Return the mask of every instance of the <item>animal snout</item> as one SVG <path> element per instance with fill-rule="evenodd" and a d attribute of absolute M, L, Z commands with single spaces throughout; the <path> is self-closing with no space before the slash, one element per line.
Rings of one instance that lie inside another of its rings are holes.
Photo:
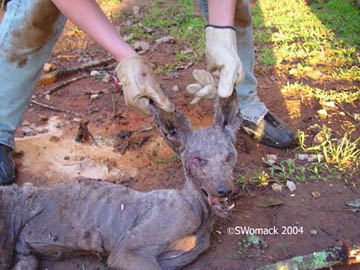
<path fill-rule="evenodd" d="M 217 188 L 216 194 L 218 195 L 216 196 L 222 197 L 226 197 L 230 196 L 233 190 L 231 186 L 227 186 L 221 185 Z"/>

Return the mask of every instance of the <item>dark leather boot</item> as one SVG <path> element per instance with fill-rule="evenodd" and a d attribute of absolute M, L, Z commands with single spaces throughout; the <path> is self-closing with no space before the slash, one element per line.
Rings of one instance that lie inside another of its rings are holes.
<path fill-rule="evenodd" d="M 15 182 L 16 174 L 16 168 L 15 163 L 13 157 L 13 151 L 10 147 L 0 144 L 0 185 L 9 185 Z"/>
<path fill-rule="evenodd" d="M 295 137 L 293 132 L 289 127 L 270 112 L 267 112 L 263 119 L 257 124 L 253 122 L 246 120 L 243 121 L 242 126 L 243 128 L 249 135 L 258 140 L 263 144 L 269 146 L 277 148 L 284 148 L 290 146 L 293 142 Z"/>

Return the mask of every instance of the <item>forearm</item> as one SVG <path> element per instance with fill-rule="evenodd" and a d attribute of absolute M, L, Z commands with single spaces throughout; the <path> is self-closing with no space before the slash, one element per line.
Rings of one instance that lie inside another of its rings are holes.
<path fill-rule="evenodd" d="M 113 55 L 116 60 L 120 62 L 126 58 L 132 56 L 137 55 L 135 51 L 123 40 L 97 4 L 95 0 L 76 0 L 72 1 L 64 0 L 51 0 L 65 16 L 88 35 L 102 46 L 106 50 Z"/>
<path fill-rule="evenodd" d="M 233 26 L 234 24 L 234 16 L 235 12 L 236 0 L 208 0 L 209 10 L 209 24 L 211 24 L 223 26 Z"/>

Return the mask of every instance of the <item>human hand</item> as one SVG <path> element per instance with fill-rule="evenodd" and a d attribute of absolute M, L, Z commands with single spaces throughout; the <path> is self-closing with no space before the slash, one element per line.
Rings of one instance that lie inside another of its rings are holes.
<path fill-rule="evenodd" d="M 168 98 L 164 94 L 156 78 L 149 62 L 147 58 L 140 56 L 132 56 L 119 63 L 115 70 L 117 74 L 123 89 L 126 104 L 131 107 L 149 116 L 152 115 L 148 107 L 151 98 L 161 109 L 167 112 L 173 112 L 175 108 Z"/>
<path fill-rule="evenodd" d="M 223 98 L 229 97 L 232 93 L 234 88 L 236 87 L 244 80 L 245 74 L 241 61 L 238 55 L 237 50 L 235 30 L 231 27 L 219 27 L 211 25 L 206 26 L 206 58 L 207 68 L 212 74 L 216 71 L 220 72 L 217 94 Z"/>

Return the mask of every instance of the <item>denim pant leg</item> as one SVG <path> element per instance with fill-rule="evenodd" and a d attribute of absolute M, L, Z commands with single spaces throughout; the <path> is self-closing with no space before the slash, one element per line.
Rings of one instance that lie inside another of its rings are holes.
<path fill-rule="evenodd" d="M 27 108 L 29 100 L 38 81 L 41 75 L 43 66 L 50 54 L 53 47 L 61 33 L 66 21 L 66 19 L 51 2 L 50 0 L 13 0 L 8 3 L 6 12 L 0 27 L 0 143 L 8 146 L 14 149 L 14 136 L 16 128 L 21 125 L 23 115 Z"/>
<path fill-rule="evenodd" d="M 259 99 L 257 95 L 257 81 L 254 75 L 254 66 L 255 58 L 252 31 L 252 27 L 250 9 L 249 0 L 237 0 L 234 26 L 236 30 L 237 46 L 238 54 L 242 62 L 245 73 L 245 78 L 242 84 L 236 88 L 239 99 L 239 103 L 243 117 L 243 118 L 254 122 L 259 122 L 267 112 L 267 109 L 264 104 Z M 198 0 L 201 9 L 206 20 L 208 20 L 208 0 Z"/>

